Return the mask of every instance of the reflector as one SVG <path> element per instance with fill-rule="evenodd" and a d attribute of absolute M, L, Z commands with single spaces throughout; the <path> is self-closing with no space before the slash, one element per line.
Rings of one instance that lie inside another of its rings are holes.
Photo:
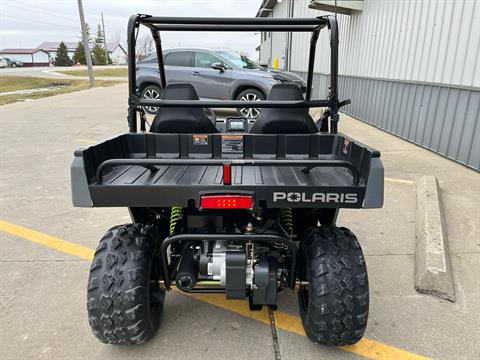
<path fill-rule="evenodd" d="M 231 185 L 231 166 L 229 163 L 225 163 L 223 166 L 223 181 L 224 185 Z"/>
<path fill-rule="evenodd" d="M 253 206 L 253 201 L 252 196 L 246 195 L 206 195 L 201 197 L 201 202 L 200 207 L 203 209 L 251 209 Z"/>

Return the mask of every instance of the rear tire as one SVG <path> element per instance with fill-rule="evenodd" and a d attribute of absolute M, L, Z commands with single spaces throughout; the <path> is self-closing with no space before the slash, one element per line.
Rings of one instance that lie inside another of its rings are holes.
<path fill-rule="evenodd" d="M 102 239 L 96 251 L 92 262 L 88 284 L 87 305 L 89 322 L 93 333 L 101 342 L 115 345 L 143 343 L 150 339 L 158 328 L 166 291 L 160 288 L 158 280 L 158 264 L 154 256 L 154 239 L 152 232 L 145 226 L 138 224 L 130 224 L 117 226 L 110 229 Z"/>
<path fill-rule="evenodd" d="M 361 339 L 366 329 L 368 314 L 369 298 L 367 268 L 361 248 L 354 234 L 349 229 L 330 226 L 324 226 L 317 228 L 313 227 L 307 230 L 302 240 L 300 251 L 300 260 L 299 273 L 301 280 L 308 280 L 309 285 L 301 287 L 298 296 L 300 314 L 305 331 L 309 339 L 315 343 L 336 346 L 354 344 Z"/>

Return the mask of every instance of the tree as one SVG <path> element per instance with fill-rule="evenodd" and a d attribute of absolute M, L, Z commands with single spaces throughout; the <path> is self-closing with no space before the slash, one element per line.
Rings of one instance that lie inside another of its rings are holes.
<path fill-rule="evenodd" d="M 71 66 L 73 61 L 69 58 L 67 48 L 64 42 L 62 41 L 58 47 L 56 57 L 54 63 L 55 66 Z"/>
<path fill-rule="evenodd" d="M 105 52 L 102 46 L 98 44 L 95 44 L 92 51 L 93 63 L 95 65 L 105 65 L 106 61 L 105 56 Z"/>
<path fill-rule="evenodd" d="M 103 45 L 105 41 L 104 38 L 104 36 L 101 25 L 99 23 L 97 26 L 97 31 L 95 39 L 95 44 L 99 45 Z"/>
<path fill-rule="evenodd" d="M 95 65 L 105 65 L 107 62 L 111 64 L 111 60 L 105 58 L 105 39 L 101 25 L 99 24 L 97 27 L 97 32 L 95 38 L 95 42 L 94 46 L 92 50 L 93 61 Z"/>
<path fill-rule="evenodd" d="M 89 48 L 91 49 L 94 43 L 94 41 L 92 37 L 90 27 L 88 23 L 85 23 L 86 34 L 86 38 L 88 39 Z M 81 42 L 82 41 L 83 43 L 83 32 L 81 29 L 81 32 L 79 36 Z"/>
<path fill-rule="evenodd" d="M 86 64 L 85 50 L 84 49 L 83 42 L 81 41 L 79 41 L 73 56 L 73 62 L 76 64 Z"/>
<path fill-rule="evenodd" d="M 154 46 L 153 38 L 150 36 L 145 36 L 140 38 L 137 42 L 136 55 L 137 59 L 140 60 L 144 58 L 153 52 L 153 44 Z"/>

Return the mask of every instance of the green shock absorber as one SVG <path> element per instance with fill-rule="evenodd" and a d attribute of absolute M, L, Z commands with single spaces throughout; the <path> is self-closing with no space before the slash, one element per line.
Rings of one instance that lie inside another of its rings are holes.
<path fill-rule="evenodd" d="M 170 235 L 172 235 L 175 231 L 175 229 L 182 212 L 182 208 L 180 207 L 173 207 L 171 208 L 170 227 L 169 225 Z"/>
<path fill-rule="evenodd" d="M 293 234 L 293 216 L 292 209 L 290 208 L 282 208 L 280 211 L 280 219 L 282 226 L 284 226 L 287 230 L 289 234 Z"/>

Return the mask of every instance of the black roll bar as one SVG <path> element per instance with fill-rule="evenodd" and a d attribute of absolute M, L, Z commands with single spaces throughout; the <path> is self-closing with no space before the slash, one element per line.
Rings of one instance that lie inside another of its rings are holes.
<path fill-rule="evenodd" d="M 161 107 L 183 107 L 196 108 L 200 107 L 223 108 L 235 108 L 239 107 L 246 108 L 256 108 L 260 107 L 265 108 L 272 108 L 276 107 L 283 108 L 299 108 L 322 107 L 330 106 L 330 100 L 311 100 L 307 101 L 297 100 L 275 100 L 277 101 L 267 100 L 261 101 L 261 106 L 259 106 L 259 101 L 226 100 L 195 100 L 194 102 L 189 100 L 161 100 Z M 138 105 L 145 106 L 156 106 L 160 103 L 156 100 L 140 99 L 138 101 Z"/>
<path fill-rule="evenodd" d="M 157 56 L 158 65 L 159 67 L 159 71 L 162 88 L 165 88 L 166 84 L 166 78 L 164 64 L 163 60 L 163 56 Z M 155 43 L 156 49 L 157 54 L 163 54 L 160 35 L 158 30 L 154 29 L 150 29 Z"/>
<path fill-rule="evenodd" d="M 170 107 L 253 107 L 257 108 L 280 107 L 286 108 L 291 107 L 305 108 L 318 107 L 329 107 L 332 121 L 330 132 L 336 133 L 337 129 L 339 104 L 338 99 L 338 25 L 335 17 L 330 15 L 313 18 L 209 18 L 187 17 L 159 17 L 141 14 L 131 15 L 128 25 L 128 62 L 129 102 L 128 119 L 130 132 L 137 132 L 137 114 L 143 106 Z M 156 47 L 161 84 L 165 88 L 166 80 L 161 42 L 160 31 L 265 31 L 288 32 L 312 32 L 310 47 L 308 67 L 306 101 L 261 101 L 255 102 L 225 101 L 202 101 L 196 100 L 190 101 L 182 100 L 146 100 L 138 98 L 136 86 L 136 60 L 135 55 L 136 35 L 141 24 L 148 27 L 152 34 Z M 320 30 L 325 27 L 330 30 L 331 59 L 330 63 L 331 71 L 329 97 L 324 100 L 311 100 L 316 46 Z"/>
<path fill-rule="evenodd" d="M 311 99 L 311 95 L 313 84 L 313 75 L 315 58 L 316 46 L 321 28 L 317 27 L 312 33 L 310 44 L 309 60 L 308 65 L 307 82 L 306 99 L 307 101 Z"/>
<path fill-rule="evenodd" d="M 327 21 L 325 17 L 307 18 L 275 18 L 271 17 L 267 18 L 240 18 L 200 17 L 162 17 L 140 14 L 142 24 L 158 25 L 159 24 L 182 25 L 189 25 L 193 26 L 200 25 L 249 25 L 253 26 L 256 25 L 275 25 L 282 26 L 289 29 L 299 25 L 310 25 L 314 26 L 323 25 L 327 25 Z"/>

